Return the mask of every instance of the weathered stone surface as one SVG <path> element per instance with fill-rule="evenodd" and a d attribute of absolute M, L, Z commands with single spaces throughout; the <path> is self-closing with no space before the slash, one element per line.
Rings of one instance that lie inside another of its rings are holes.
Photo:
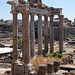
<path fill-rule="evenodd" d="M 59 15 L 59 52 L 62 53 L 63 51 L 63 15 Z"/>
<path fill-rule="evenodd" d="M 39 67 L 39 71 L 38 75 L 46 75 L 46 65 L 40 65 Z"/>
<path fill-rule="evenodd" d="M 23 12 L 22 15 L 22 25 L 23 23 L 22 28 L 22 36 L 23 34 L 22 38 L 23 42 L 22 40 L 22 50 L 24 62 L 24 64 L 29 64 L 30 60 L 30 55 L 29 42 L 29 37 L 30 39 L 29 34 L 29 16 L 28 12 Z"/>
<path fill-rule="evenodd" d="M 18 44 L 18 40 L 17 42 L 18 37 L 18 33 L 17 20 L 17 12 L 13 13 L 13 60 L 17 60 L 17 56 Z"/>
<path fill-rule="evenodd" d="M 68 55 L 62 59 L 63 63 L 66 64 L 71 63 L 71 57 L 72 56 Z"/>
<path fill-rule="evenodd" d="M 25 71 L 24 70 L 24 65 L 15 65 L 15 74 L 13 75 L 24 75 Z"/>
<path fill-rule="evenodd" d="M 75 75 L 75 70 L 71 70 L 70 73 L 70 75 Z"/>
<path fill-rule="evenodd" d="M 44 29 L 44 47 L 45 53 L 48 53 L 48 16 L 44 16 L 45 20 Z"/>
<path fill-rule="evenodd" d="M 47 72 L 51 74 L 52 73 L 54 72 L 54 64 L 53 63 L 51 64 L 47 64 Z"/>
<path fill-rule="evenodd" d="M 67 64 L 67 59 L 64 57 L 62 60 L 64 64 Z"/>
<path fill-rule="evenodd" d="M 54 72 L 57 72 L 60 68 L 60 62 L 58 61 L 54 61 Z"/>
<path fill-rule="evenodd" d="M 58 75 L 56 73 L 52 73 L 51 75 Z"/>
<path fill-rule="evenodd" d="M 51 54 L 54 50 L 54 40 L 53 42 L 54 38 L 54 34 L 53 23 L 53 17 L 55 16 L 51 15 L 50 18 L 50 52 Z"/>
<path fill-rule="evenodd" d="M 60 70 L 55 73 L 58 75 L 70 75 L 67 73 L 69 72 L 64 70 Z"/>
<path fill-rule="evenodd" d="M 40 15 L 38 15 L 38 55 L 41 56 L 42 54 L 42 16 Z"/>
<path fill-rule="evenodd" d="M 30 29 L 30 56 L 33 57 L 35 56 L 35 34 L 34 21 L 34 14 L 31 14 L 31 18 Z"/>
<path fill-rule="evenodd" d="M 36 75 L 38 74 L 34 71 L 30 72 L 30 75 Z"/>
<path fill-rule="evenodd" d="M 60 69 L 71 71 L 69 70 L 75 70 L 75 66 L 69 65 L 60 65 Z"/>

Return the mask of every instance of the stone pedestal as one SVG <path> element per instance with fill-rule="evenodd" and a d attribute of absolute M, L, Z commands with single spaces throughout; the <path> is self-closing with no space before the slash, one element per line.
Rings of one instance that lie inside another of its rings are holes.
<path fill-rule="evenodd" d="M 53 21 L 53 17 L 55 16 L 51 15 L 50 18 L 50 53 L 54 52 L 54 41 L 53 43 L 54 37 L 54 29 L 53 26 L 54 28 Z"/>
<path fill-rule="evenodd" d="M 67 59 L 65 57 L 62 59 L 63 63 L 63 64 L 67 64 Z"/>
<path fill-rule="evenodd" d="M 30 71 L 32 71 L 32 67 L 33 68 L 31 64 L 23 64 L 25 65 L 21 64 L 16 64 L 15 67 L 15 74 L 13 75 L 30 75 Z"/>
<path fill-rule="evenodd" d="M 25 73 L 24 69 L 24 65 L 19 65 L 21 64 L 17 65 L 19 64 L 15 65 L 15 75 L 26 75 L 23 73 Z"/>
<path fill-rule="evenodd" d="M 40 65 L 39 68 L 39 74 L 37 75 L 46 75 L 46 66 L 44 65 Z"/>
<path fill-rule="evenodd" d="M 14 64 L 11 64 L 11 75 L 14 75 L 15 71 L 14 73 L 15 70 L 14 69 Z"/>
<path fill-rule="evenodd" d="M 40 15 L 38 15 L 38 55 L 40 55 L 41 57 L 42 51 L 42 16 Z"/>
<path fill-rule="evenodd" d="M 54 72 L 54 64 L 47 64 L 47 72 L 51 74 Z"/>
<path fill-rule="evenodd" d="M 63 15 L 59 15 L 59 52 L 62 53 L 63 51 Z"/>
<path fill-rule="evenodd" d="M 35 34 L 34 21 L 34 14 L 31 14 L 31 20 L 30 33 L 30 51 L 31 55 L 29 56 L 34 57 L 35 55 Z"/>
<path fill-rule="evenodd" d="M 44 16 L 45 18 L 44 22 L 45 20 L 44 29 L 44 47 L 45 53 L 48 53 L 48 16 Z"/>
<path fill-rule="evenodd" d="M 56 71 L 60 70 L 60 62 L 58 61 L 54 61 L 54 72 L 58 72 Z"/>

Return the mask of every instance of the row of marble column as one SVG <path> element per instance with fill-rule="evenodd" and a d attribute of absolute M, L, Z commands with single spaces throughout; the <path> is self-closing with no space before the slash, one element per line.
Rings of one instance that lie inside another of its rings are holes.
<path fill-rule="evenodd" d="M 22 12 L 22 51 L 23 55 L 24 63 L 27 64 L 30 62 L 30 56 L 33 57 L 35 56 L 35 36 L 34 21 L 34 14 L 33 13 L 29 15 L 31 15 L 31 30 L 29 35 L 29 16 L 28 12 Z M 14 12 L 13 15 L 13 60 L 16 61 L 17 59 L 17 53 L 18 47 L 17 45 L 18 43 L 17 44 L 18 40 L 17 42 L 18 36 L 17 37 L 18 33 L 17 20 L 17 14 L 19 13 Z M 40 55 L 41 57 L 42 51 L 42 15 L 38 15 L 38 55 Z M 63 49 L 63 15 L 59 15 L 59 52 L 62 53 Z M 44 47 L 45 53 L 48 53 L 48 17 L 46 14 L 44 17 L 45 24 L 44 22 L 45 27 L 44 25 L 45 28 L 44 29 L 44 42 L 45 40 Z M 50 52 L 51 54 L 54 50 L 54 44 L 53 39 L 54 41 L 54 36 L 53 21 L 53 17 L 55 16 L 51 15 L 50 16 Z M 30 50 L 29 47 L 29 39 L 30 41 Z M 30 35 L 31 33 L 31 37 Z"/>

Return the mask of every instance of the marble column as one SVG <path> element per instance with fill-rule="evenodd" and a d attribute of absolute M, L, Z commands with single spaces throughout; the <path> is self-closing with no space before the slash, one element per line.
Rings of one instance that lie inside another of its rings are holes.
<path fill-rule="evenodd" d="M 62 53 L 63 49 L 63 18 L 64 16 L 63 15 L 59 15 L 59 52 Z"/>
<path fill-rule="evenodd" d="M 34 57 L 35 55 L 35 34 L 34 21 L 34 14 L 31 14 L 31 22 L 30 35 L 30 51 L 31 55 L 29 56 Z"/>
<path fill-rule="evenodd" d="M 53 17 L 55 16 L 51 15 L 50 16 L 50 53 L 54 52 L 54 29 L 53 26 L 54 28 L 53 21 Z"/>
<path fill-rule="evenodd" d="M 41 57 L 42 53 L 42 16 L 40 15 L 38 15 L 38 55 L 40 55 Z"/>
<path fill-rule="evenodd" d="M 44 47 L 45 53 L 48 53 L 48 16 L 44 16 L 45 21 L 44 19 L 45 22 L 44 25 Z"/>
<path fill-rule="evenodd" d="M 28 64 L 30 61 L 30 57 L 29 44 L 29 26 L 28 22 L 29 20 L 29 16 L 28 12 L 24 11 L 22 13 L 22 50 L 23 54 L 24 64 Z"/>

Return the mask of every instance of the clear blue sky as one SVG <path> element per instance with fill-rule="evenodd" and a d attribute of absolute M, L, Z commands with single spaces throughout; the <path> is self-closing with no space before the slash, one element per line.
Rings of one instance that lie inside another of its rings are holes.
<path fill-rule="evenodd" d="M 59 8 L 63 8 L 63 13 L 64 17 L 68 18 L 73 21 L 73 20 L 75 17 L 75 0 L 42 0 L 43 4 L 45 4 L 51 7 Z M 12 19 L 12 15 L 10 14 L 11 6 L 6 3 L 6 2 L 10 0 L 0 0 L 0 19 L 8 20 L 9 18 L 9 20 Z M 24 0 L 26 1 L 28 0 Z"/>

